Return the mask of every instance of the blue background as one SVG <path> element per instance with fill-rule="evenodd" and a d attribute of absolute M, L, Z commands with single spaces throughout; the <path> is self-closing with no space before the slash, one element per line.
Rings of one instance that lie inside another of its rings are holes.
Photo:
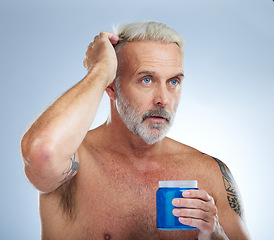
<path fill-rule="evenodd" d="M 272 229 L 274 196 L 273 192 L 274 182 L 273 168 L 274 118 L 273 108 L 274 98 L 274 2 L 270 0 L 148 0 L 129 1 L 121 0 L 110 1 L 72 0 L 47 1 L 31 0 L 22 1 L 16 0 L 0 1 L 0 66 L 1 70 L 0 103 L 1 162 L 0 239 L 26 239 L 31 240 L 40 238 L 40 223 L 38 205 L 38 193 L 25 177 L 20 152 L 20 138 L 31 123 L 50 103 L 71 86 L 84 77 L 85 73 L 82 63 L 87 46 L 94 36 L 103 30 L 110 31 L 113 24 L 144 20 L 155 20 L 163 22 L 176 29 L 185 39 L 185 77 L 183 85 L 183 93 L 174 125 L 168 136 L 218 158 L 225 162 L 232 172 L 240 188 L 246 213 L 246 222 L 253 239 L 269 239 L 273 237 Z M 104 122 L 109 112 L 108 97 L 104 96 L 93 127 Z"/>

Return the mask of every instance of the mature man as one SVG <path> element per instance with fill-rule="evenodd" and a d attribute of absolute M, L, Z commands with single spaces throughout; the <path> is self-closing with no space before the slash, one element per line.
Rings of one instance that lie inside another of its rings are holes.
<path fill-rule="evenodd" d="M 165 136 L 172 123 L 180 97 L 183 78 L 183 42 L 179 34 L 164 24 L 153 22 L 142 22 L 119 26 L 116 34 L 102 31 L 89 46 L 84 63 L 88 71 L 87 75 L 58 99 L 40 116 L 23 137 L 22 142 L 22 154 L 24 159 L 26 176 L 40 192 L 40 207 L 42 227 L 42 239 L 56 240 L 101 239 L 249 239 L 245 228 L 237 190 L 230 171 L 222 162 Z M 182 198 L 174 199 L 172 203 L 180 210 L 173 213 L 181 223 L 196 227 L 199 230 L 185 231 L 161 231 L 156 228 L 156 211 L 155 194 L 160 180 L 187 180 L 194 179 L 198 181 L 200 191 L 185 191 Z M 111 113 L 106 123 L 93 130 L 89 131 L 104 91 L 109 95 L 111 106 Z"/>

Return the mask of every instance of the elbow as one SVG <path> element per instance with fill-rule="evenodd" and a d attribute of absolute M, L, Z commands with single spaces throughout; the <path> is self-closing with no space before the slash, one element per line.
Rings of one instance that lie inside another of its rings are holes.
<path fill-rule="evenodd" d="M 53 168 L 52 164 L 53 154 L 53 149 L 51 145 L 43 142 L 39 139 L 32 140 L 30 141 L 28 137 L 24 136 L 21 142 L 21 148 L 22 156 L 24 163 L 24 168 L 26 176 L 30 182 L 34 185 L 34 187 L 43 192 L 51 192 L 53 189 L 53 187 L 47 185 L 50 175 L 51 177 L 51 169 Z"/>
<path fill-rule="evenodd" d="M 25 165 L 34 164 L 42 165 L 46 165 L 52 158 L 53 153 L 53 149 L 51 145 L 40 138 L 32 138 L 26 133 L 22 139 L 21 144 L 21 150 Z"/>

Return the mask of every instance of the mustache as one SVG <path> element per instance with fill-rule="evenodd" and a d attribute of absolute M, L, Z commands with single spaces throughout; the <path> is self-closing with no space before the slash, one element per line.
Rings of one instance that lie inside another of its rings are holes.
<path fill-rule="evenodd" d="M 144 113 L 142 117 L 142 121 L 143 121 L 148 118 L 151 117 L 158 117 L 166 119 L 167 122 L 170 122 L 171 118 L 171 113 L 164 107 L 158 107 L 158 108 L 150 110 Z"/>

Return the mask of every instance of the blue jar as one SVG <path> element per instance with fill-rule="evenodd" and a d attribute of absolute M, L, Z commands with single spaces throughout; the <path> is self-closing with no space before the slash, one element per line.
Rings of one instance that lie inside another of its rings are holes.
<path fill-rule="evenodd" d="M 175 207 L 172 204 L 172 200 L 175 198 L 183 198 L 182 195 L 183 191 L 193 189 L 198 191 L 197 184 L 197 180 L 184 180 L 182 181 L 159 181 L 159 189 L 157 190 L 156 197 L 157 219 L 157 228 L 161 230 L 167 230 L 171 231 L 176 230 L 193 230 L 197 228 L 186 225 L 179 222 L 178 217 L 174 216 L 172 212 Z"/>

